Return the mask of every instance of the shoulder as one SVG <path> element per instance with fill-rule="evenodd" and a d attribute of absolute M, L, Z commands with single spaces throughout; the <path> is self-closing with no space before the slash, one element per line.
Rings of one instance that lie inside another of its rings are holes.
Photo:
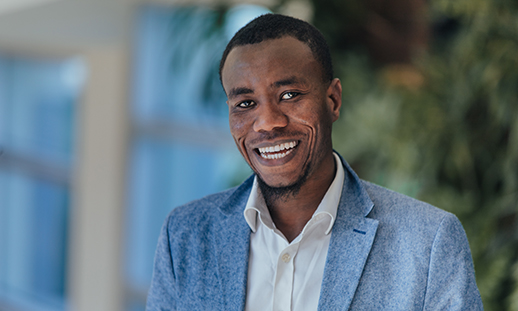
<path fill-rule="evenodd" d="M 213 213 L 234 193 L 237 187 L 234 188 L 231 188 L 224 191 L 208 195 L 199 199 L 194 200 L 183 205 L 176 207 L 169 213 L 168 218 L 190 218 Z"/>
<path fill-rule="evenodd" d="M 425 220 L 438 220 L 446 217 L 455 216 L 452 214 L 439 208 L 427 203 L 374 184 L 366 181 L 362 181 L 362 184 L 374 204 L 374 207 L 370 215 L 376 218 L 397 217 L 412 218 L 410 219 L 419 218 Z"/>
<path fill-rule="evenodd" d="M 400 241 L 404 240 L 408 242 L 413 241 L 428 242 L 430 246 L 442 231 L 448 231 L 457 236 L 465 236 L 464 231 L 460 222 L 455 215 L 432 205 L 382 187 L 368 182 L 362 181 L 363 185 L 372 201 L 375 205 L 368 217 L 379 221 L 379 233 L 386 237 L 394 238 Z"/>
<path fill-rule="evenodd" d="M 361 181 L 374 204 L 373 208 L 367 217 L 378 221 L 378 226 L 374 252 L 379 251 L 383 253 L 389 249 L 396 254 L 396 249 L 402 254 L 412 254 L 425 260 L 417 264 L 422 266 L 425 271 L 433 258 L 446 262 L 451 259 L 446 259 L 448 252 L 442 250 L 447 249 L 463 250 L 467 255 L 465 260 L 470 261 L 469 245 L 462 225 L 455 215 L 432 205 L 368 182 Z"/>
<path fill-rule="evenodd" d="M 168 230 L 174 229 L 177 230 L 183 228 L 191 228 L 196 225 L 199 226 L 209 221 L 213 221 L 221 217 L 221 213 L 220 206 L 224 204 L 235 191 L 237 188 L 232 188 L 221 192 L 212 194 L 177 207 L 172 210 L 168 215 L 166 219 Z"/>
<path fill-rule="evenodd" d="M 429 204 L 365 181 L 361 181 L 362 186 L 373 203 L 373 207 L 367 217 L 376 221 L 377 231 L 361 279 L 354 303 L 358 305 L 365 304 L 385 306 L 390 302 L 399 309 L 411 309 L 425 304 L 424 310 L 429 306 L 433 309 L 448 310 L 454 305 L 477 310 L 481 309 L 480 299 L 474 277 L 472 260 L 468 242 L 461 224 L 455 215 Z M 386 287 L 385 284 L 398 284 L 398 287 Z"/>
<path fill-rule="evenodd" d="M 220 221 L 231 215 L 235 215 L 242 214 L 251 186 L 253 178 L 251 177 L 240 185 L 221 192 L 215 193 L 174 208 L 168 215 L 166 219 L 166 224 L 169 230 L 174 229 L 176 230 L 186 228 L 202 227 L 211 223 Z"/>

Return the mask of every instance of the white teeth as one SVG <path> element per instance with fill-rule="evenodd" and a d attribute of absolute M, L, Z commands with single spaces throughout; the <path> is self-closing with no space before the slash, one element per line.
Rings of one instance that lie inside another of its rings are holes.
<path fill-rule="evenodd" d="M 258 148 L 261 156 L 262 157 L 266 159 L 279 159 L 284 157 L 290 153 L 292 152 L 292 148 L 294 148 L 297 144 L 297 142 L 293 141 L 294 142 L 290 142 L 268 147 Z M 279 153 L 274 153 L 276 152 L 283 151 L 286 150 L 285 152 Z"/>
<path fill-rule="evenodd" d="M 290 149 L 285 152 L 281 153 L 269 154 L 265 153 L 261 153 L 261 157 L 265 158 L 266 159 L 278 159 L 282 158 L 286 156 L 294 150 L 292 149 Z"/>

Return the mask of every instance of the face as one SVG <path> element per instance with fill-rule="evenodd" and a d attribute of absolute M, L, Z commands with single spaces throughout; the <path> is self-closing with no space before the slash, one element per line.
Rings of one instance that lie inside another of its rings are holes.
<path fill-rule="evenodd" d="M 256 44 L 235 47 L 229 54 L 222 71 L 222 81 L 228 100 L 230 130 L 239 150 L 254 172 L 270 187 L 289 187 L 304 179 L 318 179 L 323 167 L 333 160 L 331 138 L 332 123 L 338 118 L 341 104 L 341 86 L 339 80 L 323 82 L 321 66 L 314 58 L 310 48 L 305 44 L 290 36 L 269 40 Z"/>

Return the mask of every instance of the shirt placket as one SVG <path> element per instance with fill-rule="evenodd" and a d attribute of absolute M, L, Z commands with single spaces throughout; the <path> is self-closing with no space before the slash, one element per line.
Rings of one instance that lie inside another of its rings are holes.
<path fill-rule="evenodd" d="M 277 261 L 277 267 L 275 279 L 273 306 L 273 311 L 287 311 L 291 310 L 293 291 L 294 264 L 294 260 L 297 254 L 300 242 L 298 242 L 290 245 L 283 250 L 279 255 Z"/>

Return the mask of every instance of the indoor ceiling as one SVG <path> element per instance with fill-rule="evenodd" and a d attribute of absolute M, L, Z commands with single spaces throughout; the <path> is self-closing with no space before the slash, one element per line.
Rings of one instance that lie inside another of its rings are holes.
<path fill-rule="evenodd" d="M 229 3 L 257 3 L 268 4 L 273 0 L 250 0 L 246 1 L 230 0 L 0 0 L 0 51 L 33 52 L 48 51 L 52 52 L 69 51 L 80 51 L 92 46 L 129 44 L 131 35 L 133 29 L 132 22 L 137 6 L 152 3 L 181 5 L 186 4 L 212 4 L 224 2 Z"/>
<path fill-rule="evenodd" d="M 42 49 L 46 50 L 81 49 L 92 45 L 115 44 L 125 43 L 128 38 L 131 20 L 137 0 L 8 0 L 6 5 L 0 5 L 0 49 Z M 20 4 L 8 4 L 14 1 L 20 1 Z"/>

